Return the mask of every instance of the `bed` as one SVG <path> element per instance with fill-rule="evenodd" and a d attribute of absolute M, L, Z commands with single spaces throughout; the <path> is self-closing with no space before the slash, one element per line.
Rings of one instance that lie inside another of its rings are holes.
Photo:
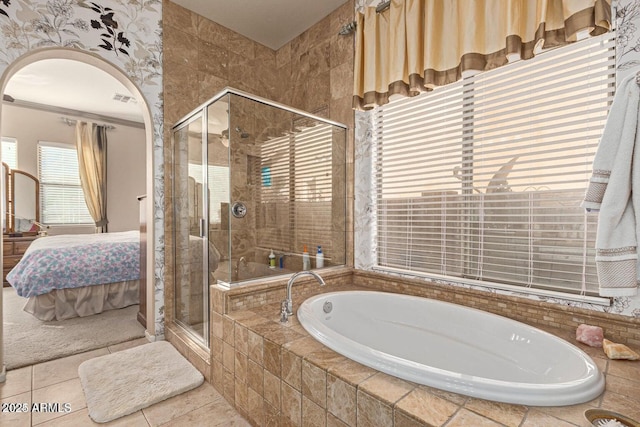
<path fill-rule="evenodd" d="M 49 236 L 37 239 L 29 246 L 21 260 L 7 275 L 7 280 L 19 295 L 28 299 L 23 310 L 44 321 L 83 317 L 139 303 L 140 269 L 140 239 L 139 230 L 110 233 Z"/>

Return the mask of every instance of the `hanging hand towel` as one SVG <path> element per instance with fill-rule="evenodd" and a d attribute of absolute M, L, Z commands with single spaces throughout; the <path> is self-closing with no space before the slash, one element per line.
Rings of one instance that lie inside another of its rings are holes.
<path fill-rule="evenodd" d="M 608 297 L 637 295 L 638 283 L 638 262 L 637 247 L 639 239 L 640 223 L 640 143 L 638 139 L 640 129 L 638 119 L 640 104 L 640 89 L 636 75 L 632 75 L 622 81 L 617 89 L 594 160 L 592 175 L 582 206 L 589 211 L 599 211 L 596 241 L 596 263 L 600 295 Z"/>

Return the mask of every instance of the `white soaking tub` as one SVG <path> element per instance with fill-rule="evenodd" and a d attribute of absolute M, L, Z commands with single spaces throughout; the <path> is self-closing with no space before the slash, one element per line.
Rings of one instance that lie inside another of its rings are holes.
<path fill-rule="evenodd" d="M 507 318 L 467 307 L 435 300 L 398 294 L 369 291 L 346 291 L 322 294 L 308 299 L 301 304 L 297 313 L 301 324 L 313 337 L 338 353 L 372 368 L 400 378 L 448 391 L 488 400 L 534 406 L 561 406 L 581 403 L 594 399 L 604 391 L 604 377 L 590 357 L 577 347 L 549 333 Z"/>

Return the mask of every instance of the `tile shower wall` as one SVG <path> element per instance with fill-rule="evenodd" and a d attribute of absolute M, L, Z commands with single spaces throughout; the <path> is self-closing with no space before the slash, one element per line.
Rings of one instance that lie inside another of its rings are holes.
<path fill-rule="evenodd" d="M 166 181 L 165 185 L 164 210 L 166 215 L 165 242 L 168 255 L 172 253 L 173 196 L 171 188 L 171 150 L 169 146 L 171 127 L 182 117 L 226 87 L 232 87 L 340 122 L 349 127 L 347 142 L 347 200 L 353 200 L 353 137 L 354 115 L 351 105 L 351 90 L 353 78 L 354 38 L 350 36 L 339 36 L 338 31 L 344 24 L 353 20 L 355 3 L 349 1 L 300 35 L 274 51 L 235 32 L 166 0 L 163 3 L 164 81 L 165 107 L 164 116 L 165 148 L 164 152 Z M 258 230 L 245 228 L 230 236 L 235 247 L 248 253 L 254 246 Z M 347 235 L 347 246 L 340 249 L 347 254 L 353 254 L 353 240 L 351 231 L 352 211 L 347 207 L 347 222 L 335 224 L 337 236 Z M 165 263 L 166 293 L 167 308 L 173 306 L 173 277 L 174 265 L 168 256 Z M 234 153 L 233 167 L 247 166 L 250 148 Z M 233 196 L 251 199 L 250 189 L 235 187 Z M 258 128 L 260 117 L 254 117 L 244 123 L 249 133 Z M 227 241 L 226 231 L 223 226 L 219 233 L 221 241 Z M 167 324 L 173 320 L 172 310 L 166 310 Z M 228 256 L 227 249 L 221 245 L 222 256 Z"/>
<path fill-rule="evenodd" d="M 344 123 L 353 129 L 353 112 L 350 107 L 353 55 L 353 38 L 337 35 L 341 25 L 353 18 L 353 5 L 348 3 L 275 52 L 211 21 L 169 2 L 165 4 L 165 71 L 166 97 L 165 128 L 169 129 L 181 117 L 225 87 L 230 86 Z M 238 124 L 251 135 L 256 135 L 261 119 L 253 116 L 240 105 Z M 233 237 L 234 247 L 253 248 L 256 231 L 245 228 Z M 251 155 L 249 144 L 246 151 L 238 150 L 231 162 L 239 173 L 245 172 L 239 169 L 248 164 L 247 157 Z M 250 196 L 248 188 L 235 187 L 233 197 Z M 167 207 L 172 206 L 168 196 L 166 202 Z M 227 237 L 223 228 L 221 240 Z M 247 255 L 239 252 L 238 256 Z"/>

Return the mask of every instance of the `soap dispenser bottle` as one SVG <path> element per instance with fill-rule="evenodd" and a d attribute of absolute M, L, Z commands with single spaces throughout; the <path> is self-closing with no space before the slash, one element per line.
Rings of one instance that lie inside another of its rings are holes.
<path fill-rule="evenodd" d="M 274 269 L 276 268 L 276 258 L 274 253 L 272 249 L 268 257 L 269 259 L 269 268 Z"/>
<path fill-rule="evenodd" d="M 323 268 L 324 266 L 324 254 L 323 254 L 321 246 L 317 246 L 316 261 L 316 268 Z"/>
<path fill-rule="evenodd" d="M 304 245 L 303 249 L 302 260 L 302 269 L 305 270 L 310 270 L 311 268 L 310 257 L 307 249 L 307 245 Z"/>

